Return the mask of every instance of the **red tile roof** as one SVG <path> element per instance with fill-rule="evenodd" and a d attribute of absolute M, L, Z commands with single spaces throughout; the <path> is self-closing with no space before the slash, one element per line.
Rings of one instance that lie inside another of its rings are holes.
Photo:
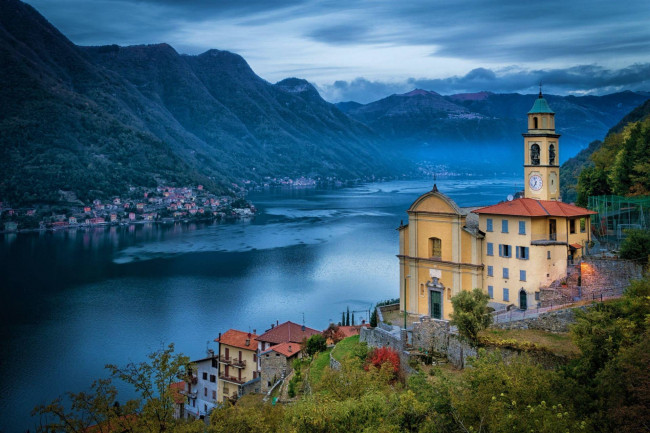
<path fill-rule="evenodd" d="M 360 328 L 363 327 L 369 327 L 369 324 L 363 324 L 365 325 L 345 326 L 339 326 L 339 330 L 342 334 L 344 339 L 345 338 L 360 334 Z"/>
<path fill-rule="evenodd" d="M 266 332 L 257 338 L 258 341 L 276 344 L 287 342 L 301 343 L 304 338 L 308 338 L 315 334 L 320 334 L 320 331 L 307 327 L 303 328 L 301 325 L 288 321 L 286 322 L 266 331 Z"/>
<path fill-rule="evenodd" d="M 566 217 L 586 216 L 588 215 L 597 214 L 597 212 L 573 205 L 557 201 L 549 200 L 538 200 L 527 198 L 521 198 L 505 202 L 473 210 L 472 212 L 479 214 L 490 214 L 520 216 L 539 217 L 549 216 Z"/>
<path fill-rule="evenodd" d="M 300 351 L 301 347 L 299 343 L 290 342 L 281 343 L 273 346 L 268 351 L 274 351 L 283 355 L 288 358 L 297 355 Z"/>
<path fill-rule="evenodd" d="M 236 347 L 249 350 L 255 351 L 257 350 L 257 346 L 256 342 L 258 338 L 257 334 L 253 334 L 233 329 L 229 329 L 229 330 L 214 341 L 217 342 Z M 247 340 L 250 344 L 246 345 Z"/>
<path fill-rule="evenodd" d="M 173 399 L 176 404 L 182 404 L 185 402 L 185 398 L 183 394 L 180 392 L 185 390 L 185 381 L 179 381 L 181 382 L 177 382 L 170 385 L 171 394 Z"/>

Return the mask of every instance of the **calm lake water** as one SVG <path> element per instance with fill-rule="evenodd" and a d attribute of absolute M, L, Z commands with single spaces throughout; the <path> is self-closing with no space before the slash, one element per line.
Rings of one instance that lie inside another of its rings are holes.
<path fill-rule="evenodd" d="M 202 357 L 219 333 L 231 328 L 263 332 L 276 320 L 300 322 L 322 330 L 332 321 L 337 322 L 348 305 L 351 310 L 367 310 L 374 302 L 399 296 L 397 225 L 406 218 L 405 210 L 419 195 L 431 189 L 432 181 L 396 181 L 336 190 L 291 190 L 256 193 L 249 196 L 260 211 L 253 221 L 224 224 L 202 224 L 150 225 L 0 236 L 0 433 L 34 430 L 35 420 L 28 415 L 34 406 L 51 400 L 67 391 L 85 390 L 94 379 L 106 376 L 104 364 L 144 360 L 146 354 L 172 341 L 178 350 L 194 358 Z M 440 190 L 454 198 L 460 206 L 493 204 L 522 187 L 521 178 L 472 178 L 437 181 Z M 356 313 L 358 321 L 367 314 Z"/>

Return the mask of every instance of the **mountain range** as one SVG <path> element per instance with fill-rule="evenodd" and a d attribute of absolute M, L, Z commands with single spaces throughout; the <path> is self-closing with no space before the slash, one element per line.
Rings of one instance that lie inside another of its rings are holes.
<path fill-rule="evenodd" d="M 399 148 L 419 158 L 452 160 L 458 162 L 464 158 L 467 163 L 488 164 L 501 160 L 517 164 L 521 161 L 522 143 L 521 136 L 526 124 L 526 114 L 538 95 L 500 94 L 486 92 L 459 94 L 444 96 L 432 91 L 417 89 L 405 94 L 393 95 L 364 105 L 353 102 L 338 103 L 337 106 L 351 117 L 366 124 L 382 136 L 389 147 Z M 602 138 L 612 126 L 633 109 L 648 99 L 649 93 L 627 91 L 603 96 L 566 96 L 544 95 L 556 114 L 558 132 L 562 134 L 560 159 L 565 160 L 574 155 L 591 141 Z M 490 152 L 482 152 L 487 146 Z"/>
<path fill-rule="evenodd" d="M 182 55 L 166 44 L 121 47 L 116 45 L 85 47 L 74 45 L 31 6 L 17 0 L 0 1 L 0 199 L 16 204 L 40 201 L 55 202 L 75 196 L 83 201 L 119 194 L 133 186 L 202 184 L 213 192 L 229 193 L 248 182 L 262 182 L 267 177 L 334 177 L 343 180 L 414 174 L 414 164 L 423 159 L 481 166 L 512 164 L 519 169 L 524 118 L 536 95 L 478 93 L 443 96 L 435 92 L 417 89 L 404 95 L 394 95 L 365 105 L 352 102 L 332 104 L 322 99 L 315 87 L 303 79 L 289 78 L 273 84 L 257 76 L 240 55 L 213 49 L 199 55 Z M 558 115 L 558 129 L 563 135 L 561 159 L 566 159 L 595 138 L 599 138 L 633 108 L 648 99 L 649 94 L 626 92 L 603 96 L 545 96 Z"/>

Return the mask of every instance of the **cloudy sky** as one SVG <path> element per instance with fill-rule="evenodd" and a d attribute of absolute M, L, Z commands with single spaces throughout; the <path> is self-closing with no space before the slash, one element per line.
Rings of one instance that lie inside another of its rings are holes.
<path fill-rule="evenodd" d="M 259 76 L 271 82 L 292 76 L 304 78 L 315 84 L 325 98 L 331 101 L 353 100 L 367 102 L 418 87 L 446 94 L 487 90 L 497 92 L 533 92 L 542 80 L 546 92 L 561 94 L 608 93 L 621 90 L 650 90 L 650 2 L 646 0 L 607 1 L 593 0 L 545 0 L 537 3 L 520 0 L 302 0 L 27 0 L 70 39 L 79 45 L 170 43 L 179 53 L 198 54 L 212 48 L 233 51 L 243 56 Z"/>

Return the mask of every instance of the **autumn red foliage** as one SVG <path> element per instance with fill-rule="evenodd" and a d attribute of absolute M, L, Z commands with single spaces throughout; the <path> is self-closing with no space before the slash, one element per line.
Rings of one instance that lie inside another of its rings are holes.
<path fill-rule="evenodd" d="M 369 353 L 367 358 L 366 371 L 372 366 L 379 368 L 386 362 L 390 362 L 395 373 L 398 373 L 400 368 L 400 359 L 398 353 L 393 349 L 386 347 L 381 347 L 373 350 Z"/>

